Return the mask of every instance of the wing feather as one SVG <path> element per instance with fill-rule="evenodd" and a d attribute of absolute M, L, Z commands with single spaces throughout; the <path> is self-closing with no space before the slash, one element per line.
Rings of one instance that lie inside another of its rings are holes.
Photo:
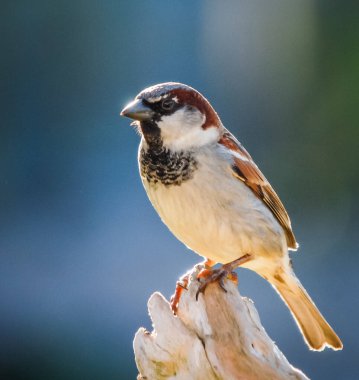
<path fill-rule="evenodd" d="M 233 161 L 232 168 L 234 176 L 245 183 L 253 192 L 256 196 L 262 200 L 274 215 L 284 230 L 286 237 L 288 248 L 296 250 L 298 247 L 291 225 L 290 219 L 286 210 L 275 191 L 254 162 L 249 154 L 244 148 L 229 131 L 226 130 L 219 141 L 219 143 L 231 151 L 233 155 Z"/>

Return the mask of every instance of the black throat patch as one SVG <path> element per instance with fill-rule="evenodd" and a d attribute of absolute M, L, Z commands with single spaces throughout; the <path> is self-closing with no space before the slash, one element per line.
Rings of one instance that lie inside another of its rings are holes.
<path fill-rule="evenodd" d="M 197 167 L 197 163 L 192 154 L 191 153 L 173 152 L 163 147 L 160 143 L 159 145 L 152 147 L 150 146 L 147 150 L 143 149 L 141 150 L 139 160 L 141 175 L 143 179 L 150 183 L 155 184 L 159 182 L 166 186 L 170 186 L 174 185 L 179 186 L 184 182 L 192 178 L 193 174 Z"/>

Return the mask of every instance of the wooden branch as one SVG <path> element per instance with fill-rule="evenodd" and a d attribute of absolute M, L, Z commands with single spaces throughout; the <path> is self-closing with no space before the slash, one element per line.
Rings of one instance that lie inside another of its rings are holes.
<path fill-rule="evenodd" d="M 167 379 L 186 380 L 194 379 L 199 380 L 269 379 L 273 380 L 308 379 L 301 371 L 292 367 L 285 357 L 269 337 L 262 326 L 257 312 L 251 300 L 240 296 L 237 286 L 229 280 L 225 281 L 226 293 L 216 283 L 208 286 L 204 295 L 200 295 L 197 302 L 195 298 L 198 287 L 196 276 L 199 266 L 191 273 L 188 291 L 184 291 L 180 302 L 177 316 L 173 315 L 168 301 L 159 293 L 155 293 L 149 298 L 148 307 L 154 330 L 150 333 L 143 328 L 138 329 L 134 339 L 134 347 L 136 362 L 139 372 L 138 380 L 163 380 Z"/>

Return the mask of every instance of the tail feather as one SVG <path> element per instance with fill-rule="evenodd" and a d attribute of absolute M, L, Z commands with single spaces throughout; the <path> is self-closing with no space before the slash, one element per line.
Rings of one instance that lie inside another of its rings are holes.
<path fill-rule="evenodd" d="M 284 300 L 291 312 L 308 346 L 313 350 L 321 351 L 327 346 L 335 350 L 341 350 L 343 346 L 340 339 L 322 315 L 300 282 L 292 271 L 288 272 L 283 271 L 275 274 L 272 278 L 268 279 Z"/>

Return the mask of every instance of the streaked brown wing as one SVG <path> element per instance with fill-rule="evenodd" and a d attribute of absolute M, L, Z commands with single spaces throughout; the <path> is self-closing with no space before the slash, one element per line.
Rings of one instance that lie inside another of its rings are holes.
<path fill-rule="evenodd" d="M 292 230 L 290 219 L 283 205 L 275 191 L 256 165 L 247 151 L 230 132 L 226 130 L 219 141 L 219 143 L 229 149 L 233 152 L 233 163 L 232 168 L 234 176 L 245 183 L 254 193 L 259 198 L 264 202 L 271 211 L 285 231 L 288 248 L 295 250 L 297 249 L 298 245 Z"/>

